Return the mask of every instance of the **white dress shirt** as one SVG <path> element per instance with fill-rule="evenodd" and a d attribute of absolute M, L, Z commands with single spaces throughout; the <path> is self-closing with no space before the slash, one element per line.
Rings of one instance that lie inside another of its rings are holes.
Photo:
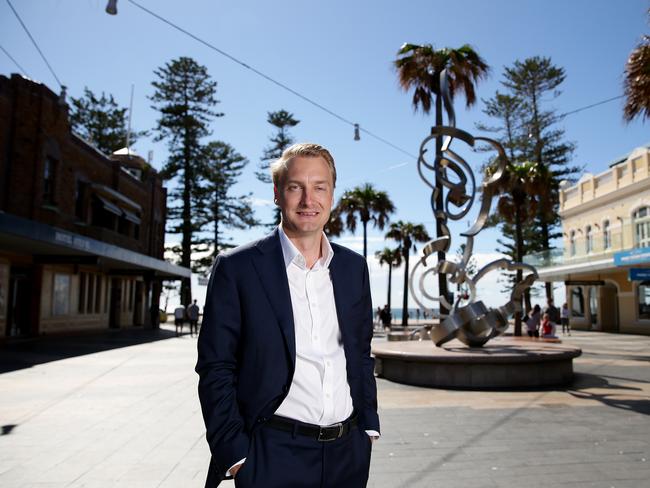
<path fill-rule="evenodd" d="M 328 239 L 323 233 L 321 241 L 321 256 L 311 268 L 307 267 L 306 260 L 280 227 L 279 232 L 289 286 L 294 322 L 296 353 L 295 371 L 289 392 L 275 414 L 308 423 L 319 425 L 329 425 L 346 420 L 353 413 L 353 404 L 347 379 L 346 360 L 336 310 L 333 288 L 329 270 L 329 266 L 334 254 Z"/>

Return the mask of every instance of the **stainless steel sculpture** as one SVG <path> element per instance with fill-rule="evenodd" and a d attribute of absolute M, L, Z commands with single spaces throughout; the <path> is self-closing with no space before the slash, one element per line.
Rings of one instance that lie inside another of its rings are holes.
<path fill-rule="evenodd" d="M 498 259 L 486 265 L 472 277 L 467 275 L 466 268 L 472 255 L 474 238 L 484 227 L 490 212 L 492 200 L 499 192 L 508 161 L 505 151 L 497 141 L 483 137 L 475 137 L 465 131 L 455 128 L 455 116 L 451 102 L 445 71 L 440 77 L 444 106 L 448 116 L 449 126 L 433 126 L 431 133 L 421 144 L 417 167 L 421 179 L 432 189 L 431 204 L 434 216 L 442 221 L 443 235 L 427 243 L 422 250 L 422 256 L 411 272 L 409 284 L 411 294 L 418 305 L 433 316 L 433 310 L 423 303 L 423 298 L 436 302 L 450 310 L 449 315 L 440 317 L 440 324 L 432 327 L 431 337 L 436 346 L 441 346 L 456 337 L 470 347 L 480 347 L 493 337 L 503 334 L 507 330 L 509 317 L 521 309 L 520 301 L 524 291 L 532 285 L 538 276 L 535 268 L 529 265 L 504 259 Z M 451 235 L 446 224 L 448 219 L 459 220 L 467 215 L 474 203 L 477 190 L 476 181 L 471 168 L 465 160 L 450 148 L 456 139 L 472 147 L 479 141 L 492 145 L 498 154 L 495 171 L 481 182 L 481 205 L 477 218 L 468 230 L 459 234 L 466 239 L 464 253 L 460 262 L 442 260 L 432 267 L 427 265 L 428 258 L 439 251 L 448 252 L 451 244 Z M 530 272 L 514 286 L 508 302 L 497 308 L 489 308 L 476 297 L 476 285 L 488 273 L 498 269 L 513 270 L 521 269 Z M 445 296 L 436 297 L 427 292 L 424 279 L 436 273 L 445 273 L 452 284 L 466 284 L 469 290 L 469 297 L 458 296 L 451 305 Z M 442 148 L 432 164 L 426 160 L 427 145 L 439 138 L 443 138 Z M 437 196 L 436 179 L 442 183 L 444 200 L 444 211 L 436 212 L 434 204 Z M 416 285 L 415 275 L 421 267 L 430 269 L 423 272 Z M 433 173 L 433 182 L 429 173 Z"/>

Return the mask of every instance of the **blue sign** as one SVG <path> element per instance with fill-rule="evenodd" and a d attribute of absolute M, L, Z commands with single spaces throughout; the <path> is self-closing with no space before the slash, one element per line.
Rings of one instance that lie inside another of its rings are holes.
<path fill-rule="evenodd" d="M 614 254 L 614 264 L 617 266 L 627 266 L 637 264 L 650 263 L 650 247 L 641 248 L 635 249 L 628 251 L 618 252 Z"/>
<path fill-rule="evenodd" d="M 630 268 L 629 271 L 629 277 L 628 275 L 630 281 L 643 281 L 650 280 L 650 268 Z"/>

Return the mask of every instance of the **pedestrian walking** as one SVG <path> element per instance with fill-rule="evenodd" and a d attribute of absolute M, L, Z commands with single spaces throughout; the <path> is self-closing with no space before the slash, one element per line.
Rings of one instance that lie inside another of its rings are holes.
<path fill-rule="evenodd" d="M 176 336 L 182 335 L 183 324 L 185 319 L 186 313 L 185 307 L 181 305 L 177 306 L 174 311 L 175 325 Z"/>
<path fill-rule="evenodd" d="M 561 315 L 562 333 L 571 336 L 570 322 L 569 317 L 569 311 L 568 304 L 565 302 L 562 307 L 561 311 Z"/>
<path fill-rule="evenodd" d="M 199 314 L 200 310 L 197 304 L 197 300 L 195 299 L 192 304 L 187 307 L 187 316 L 189 321 L 190 327 L 190 334 L 192 338 L 195 333 L 198 337 L 198 324 Z"/>
<path fill-rule="evenodd" d="M 385 330 L 389 330 L 391 326 L 392 320 L 392 313 L 388 304 L 386 304 L 382 310 L 381 313 L 381 318 L 384 329 Z"/>

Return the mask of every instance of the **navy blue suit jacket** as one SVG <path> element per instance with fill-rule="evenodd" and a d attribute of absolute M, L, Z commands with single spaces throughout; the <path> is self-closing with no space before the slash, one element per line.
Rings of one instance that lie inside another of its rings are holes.
<path fill-rule="evenodd" d="M 294 373 L 296 352 L 293 315 L 289 288 L 278 229 L 267 237 L 218 256 L 211 273 L 198 343 L 198 358 L 196 370 L 200 377 L 198 389 L 211 457 L 206 487 L 218 486 L 229 468 L 247 455 L 251 436 L 278 408 L 288 393 Z M 369 352 L 372 335 L 372 309 L 367 264 L 361 256 L 333 243 L 334 256 L 329 267 L 332 280 L 337 313 L 347 364 L 347 378 L 354 407 L 358 414 L 360 429 L 379 431 L 373 360 Z"/>

